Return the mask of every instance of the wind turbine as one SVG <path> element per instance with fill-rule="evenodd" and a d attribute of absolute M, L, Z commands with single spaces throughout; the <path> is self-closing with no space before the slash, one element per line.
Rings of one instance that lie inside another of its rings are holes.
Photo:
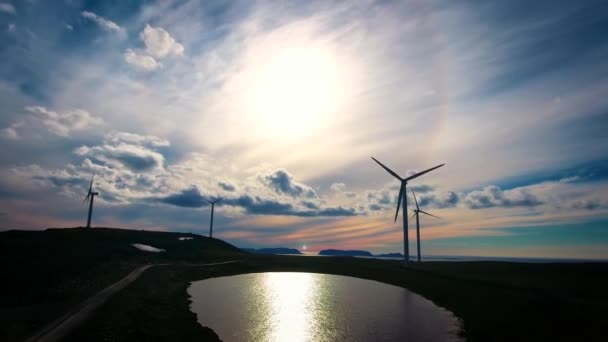
<path fill-rule="evenodd" d="M 441 164 L 432 168 L 426 170 L 415 174 L 405 178 L 400 177 L 399 175 L 377 160 L 373 157 L 370 157 L 390 174 L 396 178 L 401 182 L 395 218 L 395 223 L 399 213 L 399 207 L 403 198 L 403 230 L 404 256 L 403 265 L 407 267 L 409 260 L 409 245 L 408 228 L 407 205 L 407 194 L 406 190 L 407 182 L 425 174 L 442 166 L 446 164 Z"/>
<path fill-rule="evenodd" d="M 414 214 L 412 217 L 416 216 L 416 221 L 417 243 L 417 258 L 418 262 L 421 262 L 421 258 L 420 239 L 420 227 L 419 214 L 422 213 L 432 217 L 438 218 L 440 217 L 431 214 L 427 212 L 420 210 L 414 191 L 412 189 L 412 193 L 415 201 L 416 207 L 416 209 L 414 209 Z"/>
<path fill-rule="evenodd" d="M 211 209 L 210 224 L 210 228 L 209 237 L 212 238 L 213 228 L 214 209 L 214 205 L 218 202 L 221 201 L 221 198 L 219 198 L 214 201 L 207 200 L 211 205 Z"/>
<path fill-rule="evenodd" d="M 100 194 L 97 192 L 93 192 L 92 188 L 95 175 L 95 173 L 94 173 L 91 180 L 89 189 L 88 190 L 87 195 L 84 200 L 85 204 L 88 200 L 89 202 L 89 208 L 88 213 L 87 224 L 86 228 L 91 228 L 91 222 L 93 207 L 94 197 Z"/>

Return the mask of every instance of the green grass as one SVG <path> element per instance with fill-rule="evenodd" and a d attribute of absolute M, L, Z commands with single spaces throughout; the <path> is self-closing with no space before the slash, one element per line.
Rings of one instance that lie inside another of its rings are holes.
<path fill-rule="evenodd" d="M 186 289 L 191 281 L 235 274 L 274 271 L 295 271 L 337 274 L 375 280 L 408 288 L 455 313 L 462 320 L 467 339 L 471 341 L 541 341 L 604 340 L 604 320 L 608 315 L 608 264 L 532 264 L 497 262 L 433 262 L 413 265 L 409 270 L 400 269 L 398 261 L 329 257 L 267 256 L 245 254 L 219 240 L 198 237 L 189 241 L 176 240 L 183 234 L 104 229 L 60 229 L 41 232 L 0 232 L 0 265 L 4 270 L 0 299 L 0 341 L 21 340 L 61 314 L 73 305 L 123 276 L 138 265 L 149 263 L 169 263 L 173 265 L 154 267 L 145 272 L 141 278 L 113 297 L 67 339 L 74 341 L 140 341 L 144 340 L 191 341 L 212 341 L 218 339 L 212 330 L 200 326 L 190 310 Z M 188 264 L 240 258 L 240 263 L 209 267 L 197 267 Z M 141 243 L 168 250 L 160 254 L 140 252 L 129 243 Z"/>
<path fill-rule="evenodd" d="M 188 263 L 228 259 L 242 254 L 238 249 L 220 240 L 193 235 L 193 240 L 179 241 L 178 237 L 191 235 L 171 233 L 99 228 L 89 229 L 75 228 L 73 229 L 51 229 L 44 231 L 8 231 L 0 233 L 0 267 L 2 274 L 0 285 L 0 341 L 17 341 L 25 338 L 66 312 L 75 305 L 121 278 L 140 265 L 151 263 Z M 141 243 L 165 249 L 163 253 L 153 253 L 140 251 L 133 247 L 130 243 Z"/>

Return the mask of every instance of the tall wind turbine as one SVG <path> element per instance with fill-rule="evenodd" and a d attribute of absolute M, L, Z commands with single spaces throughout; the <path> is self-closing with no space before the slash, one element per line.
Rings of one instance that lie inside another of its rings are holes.
<path fill-rule="evenodd" d="M 95 173 L 94 173 L 91 180 L 89 189 L 88 190 L 87 195 L 84 200 L 85 204 L 88 200 L 89 202 L 89 207 L 87 221 L 87 228 L 91 228 L 91 222 L 93 207 L 94 197 L 100 194 L 97 192 L 93 192 L 93 188 L 92 188 L 95 175 Z"/>
<path fill-rule="evenodd" d="M 222 199 L 219 198 L 214 201 L 207 200 L 211 205 L 211 209 L 210 224 L 210 228 L 209 237 L 212 238 L 213 228 L 214 210 L 214 205 Z"/>
<path fill-rule="evenodd" d="M 412 193 L 415 201 L 416 207 L 416 209 L 414 209 L 414 214 L 412 217 L 412 219 L 415 215 L 416 219 L 416 223 L 417 241 L 417 261 L 421 263 L 421 258 L 420 237 L 420 226 L 419 215 L 420 213 L 433 217 L 438 218 L 440 217 L 431 214 L 427 212 L 420 210 L 414 191 L 412 189 Z"/>
<path fill-rule="evenodd" d="M 404 250 L 404 258 L 403 262 L 404 266 L 407 266 L 409 261 L 409 239 L 408 234 L 407 199 L 407 192 L 406 190 L 407 182 L 425 174 L 442 166 L 446 164 L 441 164 L 439 165 L 421 172 L 419 172 L 406 178 L 403 178 L 373 157 L 370 157 L 390 174 L 396 178 L 401 182 L 395 218 L 395 223 L 399 213 L 399 207 L 403 198 L 403 230 L 404 238 L 403 236 Z"/>

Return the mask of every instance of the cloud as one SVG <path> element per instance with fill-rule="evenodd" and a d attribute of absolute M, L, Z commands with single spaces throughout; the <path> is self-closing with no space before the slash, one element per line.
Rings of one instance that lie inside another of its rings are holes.
<path fill-rule="evenodd" d="M 345 190 L 346 186 L 344 183 L 332 183 L 330 187 L 331 190 L 337 192 L 342 192 Z"/>
<path fill-rule="evenodd" d="M 286 170 L 282 169 L 278 169 L 270 174 L 262 176 L 262 180 L 271 188 L 276 192 L 280 194 L 285 194 L 294 197 L 298 197 L 303 196 L 307 198 L 317 198 L 317 194 L 313 189 L 306 185 L 298 183 L 294 181 L 293 176 L 289 174 Z"/>
<path fill-rule="evenodd" d="M 145 55 L 138 54 L 138 53 L 131 49 L 127 49 L 123 55 L 126 62 L 136 67 L 141 70 L 148 71 L 155 70 L 162 67 L 162 64 L 158 63 L 153 57 Z"/>
<path fill-rule="evenodd" d="M 472 191 L 467 194 L 466 195 L 463 200 L 470 209 L 481 209 L 495 207 L 534 207 L 543 204 L 531 191 L 525 188 L 519 188 L 503 191 L 498 186 L 490 185 L 480 190 Z"/>
<path fill-rule="evenodd" d="M 450 192 L 446 193 L 436 194 L 438 193 L 427 193 L 419 196 L 418 200 L 419 206 L 423 207 L 427 207 L 427 206 L 441 209 L 446 208 L 452 208 L 458 205 L 460 201 L 460 197 L 454 192 Z"/>
<path fill-rule="evenodd" d="M 305 207 L 309 209 L 319 209 L 319 205 L 317 203 L 309 201 L 302 201 L 301 204 Z"/>
<path fill-rule="evenodd" d="M 20 136 L 17 130 L 25 124 L 23 121 L 19 121 L 12 124 L 10 126 L 0 130 L 0 137 L 5 139 L 12 140 L 16 140 L 20 139 Z"/>
<path fill-rule="evenodd" d="M 166 139 L 151 135 L 144 135 L 126 132 L 121 132 L 115 131 L 107 134 L 104 139 L 106 142 L 117 143 L 125 143 L 157 147 L 163 147 L 170 146 L 170 142 Z"/>
<path fill-rule="evenodd" d="M 146 51 L 151 55 L 158 58 L 164 58 L 170 55 L 175 55 L 179 56 L 183 55 L 184 49 L 183 45 L 175 41 L 167 31 L 160 27 L 152 27 L 148 23 L 140 34 L 140 38 L 143 40 L 146 47 Z"/>
<path fill-rule="evenodd" d="M 101 28 L 106 31 L 116 32 L 124 35 L 124 29 L 114 22 L 98 15 L 92 12 L 86 11 L 81 12 L 81 16 L 96 23 Z"/>
<path fill-rule="evenodd" d="M 210 204 L 207 202 L 208 198 L 203 197 L 198 188 L 193 186 L 191 188 L 183 190 L 181 192 L 156 199 L 157 201 L 180 207 L 197 208 Z"/>
<path fill-rule="evenodd" d="M 2 137 L 10 139 L 22 139 L 24 131 L 35 130 L 36 126 L 40 125 L 45 128 L 49 132 L 59 136 L 66 137 L 75 131 L 83 131 L 103 124 L 104 122 L 101 118 L 93 116 L 88 112 L 80 109 L 64 112 L 55 112 L 41 106 L 27 106 L 25 108 L 27 119 L 13 123 L 12 125 L 2 130 Z"/>
<path fill-rule="evenodd" d="M 226 182 L 220 182 L 222 181 L 218 182 L 218 186 L 220 186 L 223 190 L 231 192 L 236 190 L 235 186 L 231 184 Z"/>
<path fill-rule="evenodd" d="M 16 11 L 13 5 L 9 3 L 0 3 L 0 12 L 3 12 L 15 15 L 16 13 Z"/>
<path fill-rule="evenodd" d="M 595 210 L 598 209 L 602 207 L 602 203 L 598 200 L 595 199 L 591 200 L 579 200 L 572 203 L 571 206 L 574 209 Z"/>
<path fill-rule="evenodd" d="M 434 190 L 434 187 L 429 185 L 423 184 L 419 184 L 421 185 L 410 185 L 408 188 L 416 193 L 426 193 L 430 192 Z"/>
<path fill-rule="evenodd" d="M 373 203 L 368 206 L 369 209 L 373 211 L 379 211 L 383 209 L 382 207 L 377 204 Z"/>
<path fill-rule="evenodd" d="M 320 208 L 314 203 L 310 202 L 302 203 L 305 208 L 297 208 L 291 203 L 272 198 L 264 198 L 258 195 L 243 194 L 235 197 L 225 197 L 217 205 L 221 207 L 228 206 L 237 207 L 243 209 L 246 214 L 257 215 L 272 215 L 285 216 L 308 217 L 328 217 L 355 216 L 358 214 L 353 208 L 337 207 Z M 180 207 L 197 208 L 208 205 L 208 197 L 202 194 L 196 186 L 193 186 L 177 193 L 159 197 L 151 197 L 146 200 L 149 202 L 158 202 Z"/>
<path fill-rule="evenodd" d="M 80 156 L 86 157 L 102 165 L 108 165 L 114 168 L 125 167 L 136 172 L 145 172 L 154 170 L 163 169 L 165 160 L 163 155 L 149 147 L 150 140 L 157 143 L 161 138 L 146 136 L 138 136 L 131 133 L 125 136 L 127 140 L 120 140 L 121 133 L 112 133 L 105 139 L 103 144 L 91 147 L 87 146 L 82 146 L 76 149 L 74 153 Z"/>

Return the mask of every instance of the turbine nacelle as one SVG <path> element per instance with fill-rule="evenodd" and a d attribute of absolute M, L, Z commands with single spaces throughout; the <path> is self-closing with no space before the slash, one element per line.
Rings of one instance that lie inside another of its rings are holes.
<path fill-rule="evenodd" d="M 414 174 L 408 177 L 403 178 L 398 174 L 389 168 L 373 157 L 370 157 L 390 174 L 399 180 L 401 183 L 396 212 L 394 221 L 395 223 L 398 217 L 402 197 L 408 194 L 405 193 L 406 189 L 407 182 L 423 175 L 427 173 L 445 165 L 445 163 L 436 166 L 420 172 Z"/>

